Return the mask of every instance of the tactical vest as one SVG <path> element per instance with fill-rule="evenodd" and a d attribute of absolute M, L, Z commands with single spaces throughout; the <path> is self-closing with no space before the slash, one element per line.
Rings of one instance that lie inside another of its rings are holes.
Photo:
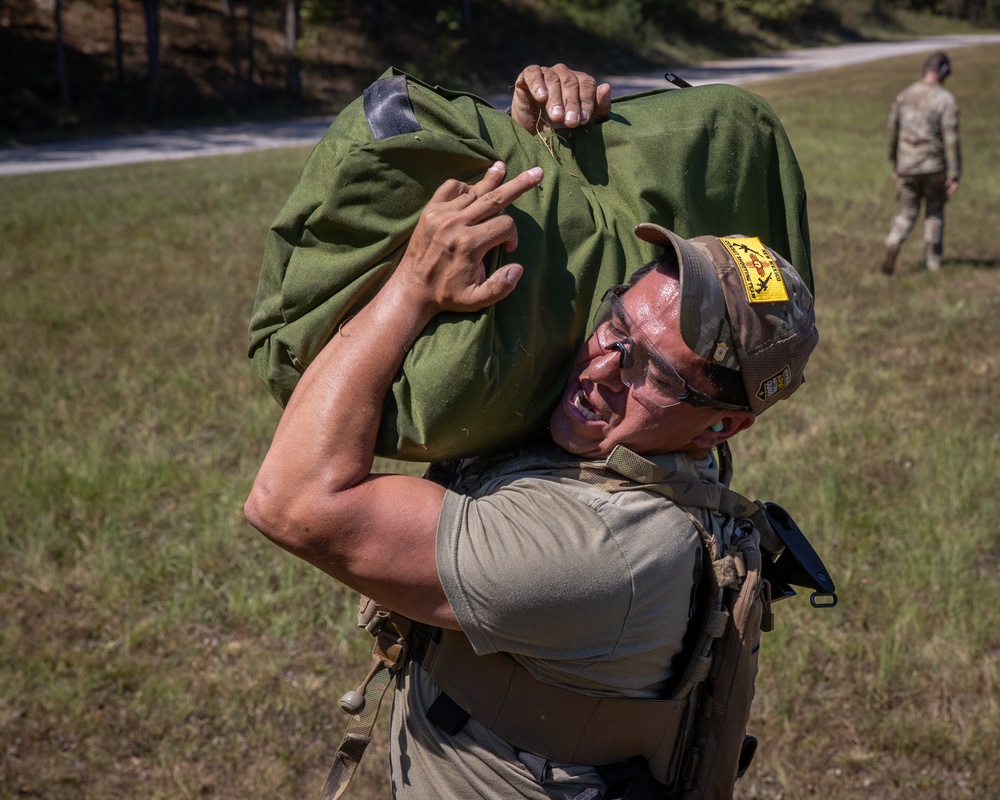
<path fill-rule="evenodd" d="M 773 521 L 783 528 L 790 519 L 719 484 L 704 484 L 687 475 L 668 471 L 619 446 L 605 462 L 551 473 L 581 480 L 611 491 L 647 490 L 661 493 L 679 506 L 707 509 L 740 519 L 740 534 L 726 546 L 690 512 L 706 552 L 696 634 L 686 652 L 686 665 L 661 700 L 593 696 L 537 680 L 511 656 L 501 653 L 477 656 L 462 632 L 427 628 L 362 597 L 358 624 L 376 637 L 371 671 L 365 681 L 342 699 L 342 708 L 353 716 L 323 790 L 323 800 L 342 797 L 369 740 L 383 692 L 411 658 L 418 660 L 443 692 L 427 713 L 432 722 L 453 735 L 472 717 L 518 749 L 555 762 L 601 766 L 643 758 L 660 791 L 670 790 L 678 797 L 731 797 L 733 783 L 752 759 L 757 740 L 745 735 L 756 677 L 760 632 L 771 628 L 771 586 L 763 576 L 762 549 L 772 565 L 785 554 L 786 546 Z M 821 563 L 801 568 L 802 543 L 796 545 L 798 552 L 788 559 L 809 576 L 787 569 L 785 576 L 816 589 L 813 605 L 836 605 L 835 590 Z M 784 581 L 779 581 L 779 597 L 795 593 Z M 728 471 L 728 447 L 719 451 L 724 469 Z M 816 597 L 829 597 L 833 602 L 819 603 Z"/>

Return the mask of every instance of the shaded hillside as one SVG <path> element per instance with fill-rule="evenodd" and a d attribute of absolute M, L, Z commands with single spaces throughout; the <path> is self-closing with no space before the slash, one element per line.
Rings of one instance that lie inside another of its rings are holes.
<path fill-rule="evenodd" d="M 611 2 L 607 0 L 498 0 L 491 2 L 428 0 L 317 0 L 303 5 L 302 34 L 296 50 L 301 67 L 301 93 L 297 96 L 287 88 L 290 60 L 286 52 L 284 4 L 231 0 L 118 0 L 121 47 L 115 45 L 115 0 L 0 0 L 0 145 L 67 135 L 247 118 L 330 113 L 340 109 L 391 64 L 430 82 L 481 92 L 503 92 L 524 64 L 565 62 L 600 75 L 672 66 L 713 57 L 745 55 L 791 45 L 856 39 L 874 21 L 891 33 L 892 28 L 870 10 L 879 4 L 860 0 L 846 3 L 800 0 L 798 16 L 777 22 L 721 9 L 740 5 L 736 0 L 701 3 Z M 154 86 L 149 81 L 144 6 L 159 2 L 159 65 Z M 62 52 L 56 47 L 57 18 L 62 23 Z"/>

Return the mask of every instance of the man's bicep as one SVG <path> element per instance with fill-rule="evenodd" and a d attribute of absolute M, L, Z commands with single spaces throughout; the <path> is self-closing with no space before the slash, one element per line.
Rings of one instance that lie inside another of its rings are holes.
<path fill-rule="evenodd" d="M 458 627 L 442 588 L 435 560 L 435 542 L 444 489 L 431 481 L 398 475 L 373 475 L 355 487 L 342 491 L 331 500 L 329 525 L 310 552 L 299 554 L 352 588 L 388 607 L 416 620 L 445 627 Z"/>

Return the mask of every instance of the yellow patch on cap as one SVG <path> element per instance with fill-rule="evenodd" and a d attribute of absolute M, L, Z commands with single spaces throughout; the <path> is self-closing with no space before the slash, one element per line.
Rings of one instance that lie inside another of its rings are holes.
<path fill-rule="evenodd" d="M 789 298 L 779 267 L 758 237 L 748 238 L 720 238 L 722 242 L 733 257 L 739 269 L 750 303 L 779 302 L 787 302 Z"/>

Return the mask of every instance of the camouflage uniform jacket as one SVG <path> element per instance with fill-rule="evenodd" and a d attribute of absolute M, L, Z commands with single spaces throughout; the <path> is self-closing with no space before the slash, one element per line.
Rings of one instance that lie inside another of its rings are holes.
<path fill-rule="evenodd" d="M 888 118 L 889 158 L 899 176 L 907 176 L 946 172 L 947 179 L 959 179 L 961 171 L 961 160 L 959 136 L 959 108 L 954 96 L 940 85 L 921 80 L 904 89 L 894 101 Z"/>

